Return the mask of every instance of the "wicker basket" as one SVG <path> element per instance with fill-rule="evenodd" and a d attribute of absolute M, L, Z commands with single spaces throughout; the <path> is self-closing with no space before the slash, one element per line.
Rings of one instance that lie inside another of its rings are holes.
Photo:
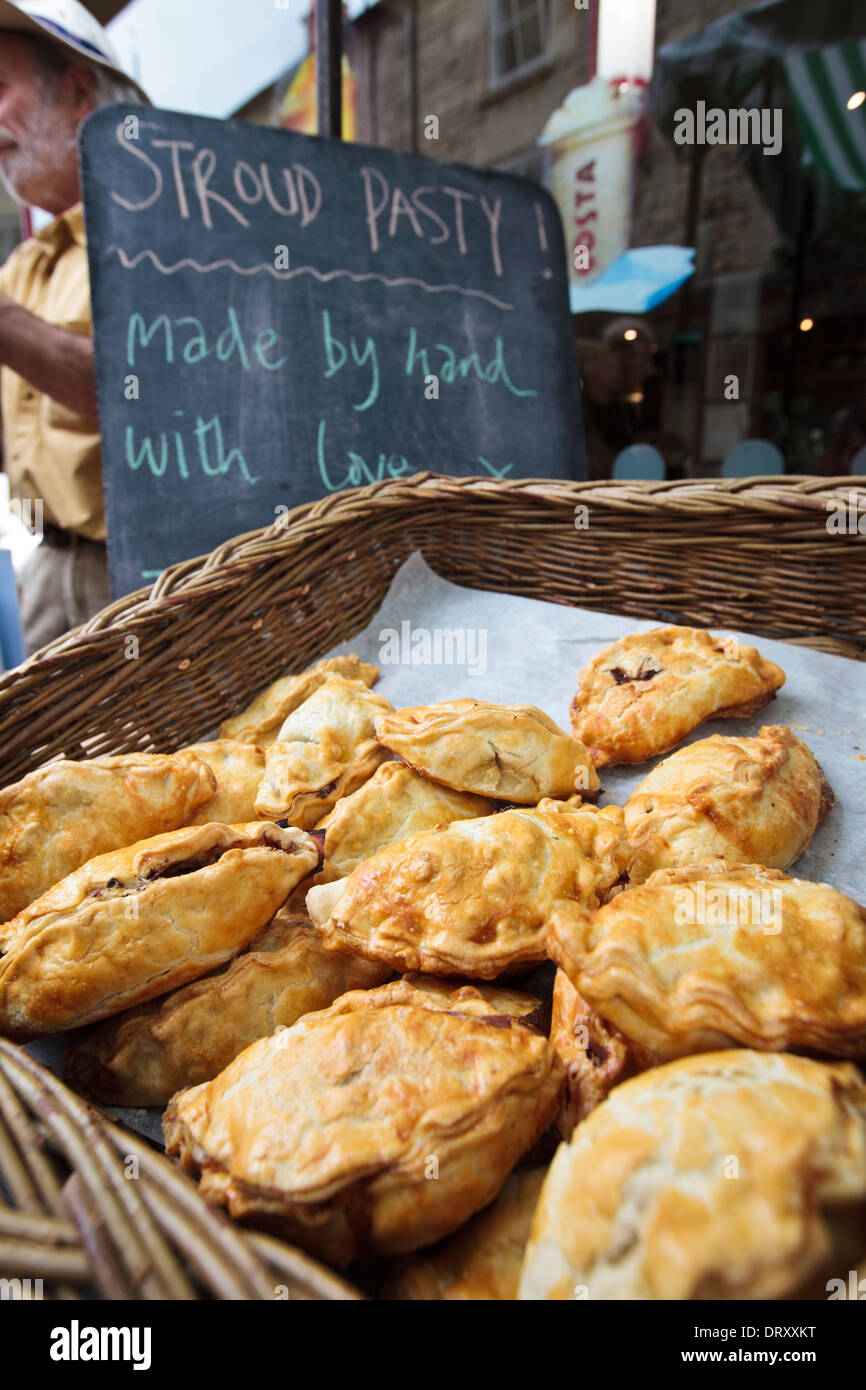
<path fill-rule="evenodd" d="M 152 587 L 119 600 L 78 631 L 57 641 L 0 680 L 0 785 L 62 753 L 71 758 L 137 750 L 169 751 L 203 737 L 258 689 L 287 670 L 298 670 L 364 626 L 379 606 L 397 566 L 417 547 L 440 574 L 456 582 L 649 619 L 738 628 L 864 658 L 866 648 L 866 535 L 856 534 L 857 521 L 866 517 L 866 479 L 776 478 L 721 482 L 574 484 L 537 481 L 497 482 L 426 475 L 354 490 L 294 510 L 269 529 L 234 538 L 208 556 L 167 569 Z M 852 534 L 828 533 L 828 503 L 844 503 L 859 484 Z"/>
<path fill-rule="evenodd" d="M 62 753 L 72 758 L 137 750 L 168 751 L 204 737 L 271 679 L 304 666 L 366 625 L 381 602 L 397 566 L 416 548 L 441 575 L 455 582 L 657 621 L 742 629 L 866 660 L 866 479 L 767 478 L 720 482 L 573 484 L 538 481 L 499 482 L 425 475 L 348 492 L 295 509 L 270 529 L 235 538 L 207 557 L 168 569 L 153 586 L 121 600 L 0 679 L 0 786 Z M 299 1253 L 275 1241 L 242 1232 L 205 1206 L 192 1186 L 165 1159 L 87 1106 L 19 1048 L 0 1040 L 0 1277 L 42 1277 L 54 1296 L 71 1297 L 94 1285 L 107 1297 L 238 1298 L 297 1297 L 357 1297 L 346 1284 Z M 844 534 L 827 528 L 832 507 L 848 508 Z"/>
<path fill-rule="evenodd" d="M 3 1296 L 72 1299 L 91 1293 L 112 1300 L 280 1299 L 325 1300 L 357 1299 L 361 1296 L 341 1279 L 299 1251 L 269 1237 L 241 1231 L 202 1200 L 193 1184 L 149 1145 L 106 1120 L 18 1047 L 0 1038 L 0 1278 L 22 1282 Z"/>

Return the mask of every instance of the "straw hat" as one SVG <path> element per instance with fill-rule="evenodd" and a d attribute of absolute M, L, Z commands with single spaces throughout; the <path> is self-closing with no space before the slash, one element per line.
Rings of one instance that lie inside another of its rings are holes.
<path fill-rule="evenodd" d="M 0 0 L 0 30 L 10 30 L 49 38 L 74 56 L 104 68 L 128 82 L 141 96 L 145 102 L 150 102 L 143 89 L 125 69 L 106 31 L 78 0 L 18 0 L 17 4 L 9 0 Z"/>

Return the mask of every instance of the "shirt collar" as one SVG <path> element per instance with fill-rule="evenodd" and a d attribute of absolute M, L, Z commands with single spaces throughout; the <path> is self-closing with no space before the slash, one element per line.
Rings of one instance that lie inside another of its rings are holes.
<path fill-rule="evenodd" d="M 86 246 L 84 223 L 83 203 L 80 201 L 58 216 L 50 223 L 34 231 L 33 235 L 56 250 L 71 239 L 82 247 Z"/>

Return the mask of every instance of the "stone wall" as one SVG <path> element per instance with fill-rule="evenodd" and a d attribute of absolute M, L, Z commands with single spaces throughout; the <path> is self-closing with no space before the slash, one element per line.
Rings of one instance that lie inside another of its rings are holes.
<path fill-rule="evenodd" d="M 422 0 L 418 7 L 418 37 L 419 151 L 434 157 L 484 166 L 515 162 L 534 156 L 536 139 L 547 119 L 572 88 L 588 79 L 590 20 L 588 12 L 576 10 L 563 0 L 553 0 L 549 59 L 530 74 L 495 88 L 490 79 L 490 39 L 485 0 Z M 359 138 L 401 150 L 411 148 L 408 93 L 407 0 L 384 0 L 355 25 L 356 69 L 361 80 L 359 103 Z M 424 139 L 425 116 L 438 117 L 439 140 Z M 366 80 L 375 72 L 375 86 Z"/>

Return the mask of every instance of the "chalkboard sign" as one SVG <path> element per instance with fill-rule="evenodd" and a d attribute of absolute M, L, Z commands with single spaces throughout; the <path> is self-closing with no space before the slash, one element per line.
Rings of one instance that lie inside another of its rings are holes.
<path fill-rule="evenodd" d="M 235 534 L 271 523 L 291 507 L 355 485 L 431 470 L 458 475 L 585 477 L 579 398 L 560 219 L 552 199 L 539 186 L 513 176 L 256 126 L 120 104 L 102 108 L 86 122 L 80 146 L 91 279 L 110 567 L 115 596 L 142 586 L 170 564 L 208 551 Z"/>

